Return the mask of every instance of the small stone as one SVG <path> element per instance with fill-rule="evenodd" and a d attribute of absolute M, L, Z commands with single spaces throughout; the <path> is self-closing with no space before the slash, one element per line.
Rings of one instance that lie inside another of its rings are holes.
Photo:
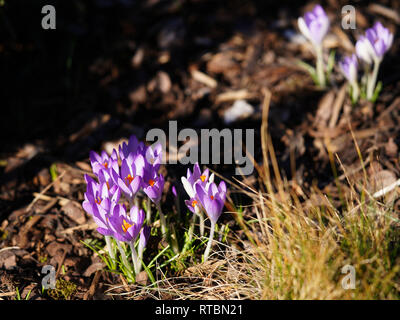
<path fill-rule="evenodd" d="M 237 100 L 231 107 L 226 110 L 225 111 L 223 116 L 225 124 L 230 124 L 238 120 L 241 120 L 250 117 L 254 112 L 254 107 L 248 103 L 244 100 Z"/>

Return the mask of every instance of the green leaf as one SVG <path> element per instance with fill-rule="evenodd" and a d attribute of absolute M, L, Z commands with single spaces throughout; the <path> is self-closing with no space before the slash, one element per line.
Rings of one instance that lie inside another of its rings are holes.
<path fill-rule="evenodd" d="M 375 89 L 373 96 L 371 100 L 372 102 L 376 102 L 376 100 L 377 100 L 382 89 L 382 83 L 383 82 L 379 81 Z"/>
<path fill-rule="evenodd" d="M 316 71 L 316 69 L 310 65 L 300 60 L 298 60 L 297 63 L 299 66 L 309 73 L 313 80 L 315 84 L 319 84 L 318 77 Z"/>
<path fill-rule="evenodd" d="M 327 78 L 329 79 L 335 63 L 335 56 L 336 52 L 335 50 L 331 50 L 328 58 L 327 71 L 326 70 Z"/>
<path fill-rule="evenodd" d="M 49 169 L 52 180 L 53 181 L 55 181 L 57 179 L 58 175 L 57 171 L 57 167 L 55 163 L 53 163 L 50 167 L 50 169 Z"/>

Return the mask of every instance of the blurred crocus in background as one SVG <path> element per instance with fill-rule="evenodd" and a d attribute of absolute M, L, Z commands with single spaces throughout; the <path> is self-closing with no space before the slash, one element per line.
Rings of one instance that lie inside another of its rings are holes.
<path fill-rule="evenodd" d="M 339 67 L 341 71 L 344 76 L 348 81 L 350 85 L 352 102 L 354 103 L 358 100 L 359 94 L 359 89 L 357 77 L 358 65 L 357 57 L 354 53 L 353 55 L 345 57 L 342 61 L 339 62 Z"/>
<path fill-rule="evenodd" d="M 373 27 L 366 30 L 365 35 L 360 37 L 356 44 L 356 53 L 360 60 L 363 61 L 367 75 L 367 79 L 366 98 L 369 100 L 373 100 L 377 96 L 376 87 L 376 82 L 380 64 L 384 55 L 391 47 L 393 40 L 393 34 L 379 22 L 376 22 Z M 371 72 L 371 66 L 373 63 L 373 68 Z"/>
<path fill-rule="evenodd" d="M 298 25 L 299 29 L 304 36 L 310 41 L 314 48 L 316 55 L 316 74 L 318 81 L 318 83 L 321 87 L 325 87 L 326 81 L 324 66 L 322 41 L 328 31 L 330 23 L 328 18 L 324 10 L 320 5 L 316 5 L 312 11 L 308 12 L 302 17 L 298 17 Z"/>

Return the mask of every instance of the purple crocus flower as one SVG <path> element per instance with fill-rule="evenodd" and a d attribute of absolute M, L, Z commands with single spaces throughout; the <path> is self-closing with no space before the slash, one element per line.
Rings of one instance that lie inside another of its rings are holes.
<path fill-rule="evenodd" d="M 143 172 L 142 185 L 143 191 L 156 205 L 160 201 L 162 194 L 164 186 L 165 181 L 163 175 L 158 173 L 158 167 L 147 161 L 146 161 L 143 168 Z"/>
<path fill-rule="evenodd" d="M 114 181 L 112 178 L 111 174 L 112 170 L 116 171 L 115 170 L 119 171 L 119 170 L 118 163 L 116 167 L 113 166 L 113 167 L 107 170 L 108 169 L 100 169 L 98 172 L 97 177 L 100 183 L 106 183 L 106 184 L 109 189 L 115 185 Z"/>
<path fill-rule="evenodd" d="M 152 165 L 156 171 L 158 171 L 162 161 L 162 144 L 159 143 L 154 146 L 154 148 L 152 148 L 152 146 L 147 147 L 145 152 L 145 156 L 148 163 Z"/>
<path fill-rule="evenodd" d="M 115 204 L 112 208 L 108 221 L 109 226 L 113 233 L 113 235 L 117 240 L 126 242 L 130 243 L 135 240 L 139 234 L 144 222 L 145 215 L 143 210 L 139 210 L 136 206 L 132 206 L 128 217 L 125 206 L 120 204 Z"/>
<path fill-rule="evenodd" d="M 356 44 L 356 52 L 358 57 L 367 64 L 371 64 L 372 62 L 376 60 L 380 61 L 391 46 L 393 41 L 393 34 L 379 22 L 376 22 L 373 27 L 366 30 L 365 36 L 360 37 Z"/>
<path fill-rule="evenodd" d="M 145 146 L 143 142 L 139 142 L 136 136 L 132 135 L 129 139 L 128 144 L 124 142 L 119 147 L 119 155 L 122 162 L 125 159 L 130 155 L 135 155 L 140 154 L 144 152 Z"/>
<path fill-rule="evenodd" d="M 110 209 L 110 201 L 115 203 L 119 201 L 120 197 L 120 189 L 115 185 L 109 188 L 106 182 L 101 183 L 97 183 L 94 179 L 87 175 L 85 175 L 85 179 L 87 184 L 87 190 L 84 196 L 85 199 L 83 203 L 83 207 L 89 214 L 93 214 L 89 209 L 88 203 L 97 205 L 102 207 L 106 211 Z M 88 208 L 88 210 L 85 209 Z"/>
<path fill-rule="evenodd" d="M 120 197 L 120 189 L 115 185 L 110 188 L 109 189 L 107 183 L 98 183 L 88 175 L 85 175 L 85 179 L 87 183 L 87 190 L 84 196 L 85 200 L 83 201 L 82 206 L 87 213 L 91 215 L 98 226 L 97 231 L 105 236 L 109 236 L 113 234 L 113 232 L 110 228 L 108 223 L 108 219 L 114 205 L 119 201 Z"/>
<path fill-rule="evenodd" d="M 90 152 L 90 160 L 93 172 L 96 176 L 99 172 L 99 171 L 104 169 L 108 171 L 110 168 L 114 168 L 114 169 L 118 168 L 118 158 L 116 150 L 114 149 L 110 157 L 106 151 L 102 151 L 101 155 L 100 155 L 93 151 Z"/>
<path fill-rule="evenodd" d="M 209 185 L 213 182 L 214 178 L 214 174 L 209 175 L 209 171 L 207 168 L 202 174 L 198 163 L 195 163 L 193 170 L 193 174 L 188 167 L 187 173 L 187 177 L 182 177 L 181 180 L 184 188 L 190 198 L 190 204 L 187 199 L 185 202 L 189 209 L 193 212 L 192 208 L 196 207 L 197 199 L 195 189 L 195 183 L 199 183 L 207 189 Z"/>
<path fill-rule="evenodd" d="M 150 180 L 143 180 L 143 192 L 150 198 L 152 202 L 156 204 L 160 202 L 165 182 L 164 178 L 162 174 L 156 174 L 152 177 L 148 179 Z"/>
<path fill-rule="evenodd" d="M 111 175 L 114 182 L 124 193 L 127 196 L 131 198 L 137 193 L 141 186 L 145 161 L 144 157 L 140 154 L 136 155 L 130 154 L 122 160 L 120 173 L 114 170 L 111 170 Z"/>
<path fill-rule="evenodd" d="M 219 187 L 214 183 L 210 184 L 207 191 L 204 186 L 203 187 L 200 183 L 196 183 L 195 187 L 198 198 L 204 210 L 208 216 L 212 224 L 215 224 L 222 212 L 224 205 L 226 197 L 226 191 L 227 191 L 225 182 L 221 181 Z"/>
<path fill-rule="evenodd" d="M 143 251 L 147 244 L 148 239 L 150 235 L 151 228 L 149 226 L 145 225 L 144 225 L 140 233 L 140 235 L 138 249 L 139 256 L 142 257 L 142 255 Z"/>
<path fill-rule="evenodd" d="M 339 62 L 339 66 L 341 71 L 348 81 L 352 84 L 356 83 L 357 81 L 357 71 L 358 65 L 357 58 L 355 54 L 351 55 L 353 56 L 348 56 L 343 59 L 343 60 Z"/>
<path fill-rule="evenodd" d="M 198 213 L 200 209 L 199 205 L 200 205 L 195 189 L 195 184 L 198 183 L 204 186 L 205 190 L 208 190 L 209 185 L 213 182 L 214 178 L 214 174 L 209 175 L 209 171 L 207 168 L 202 174 L 198 163 L 195 163 L 193 170 L 193 174 L 188 167 L 187 173 L 187 177 L 182 177 L 181 180 L 185 190 L 191 199 L 184 201 L 189 210 L 194 213 Z"/>
<path fill-rule="evenodd" d="M 327 33 L 330 23 L 328 17 L 323 9 L 320 5 L 316 5 L 312 11 L 308 12 L 302 17 L 298 17 L 298 26 L 301 32 L 312 44 L 316 46 L 320 46 L 324 37 Z"/>
<path fill-rule="evenodd" d="M 176 199 L 177 196 L 177 191 L 175 186 L 171 186 L 173 187 L 171 189 L 173 194 Z"/>

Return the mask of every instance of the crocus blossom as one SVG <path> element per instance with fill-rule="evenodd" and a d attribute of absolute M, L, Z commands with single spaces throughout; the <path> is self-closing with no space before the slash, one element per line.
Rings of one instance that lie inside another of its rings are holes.
<path fill-rule="evenodd" d="M 328 31 L 330 23 L 328 17 L 323 9 L 320 5 L 316 5 L 312 11 L 308 12 L 302 17 L 298 17 L 298 26 L 301 32 L 313 45 L 317 46 L 321 46 L 322 41 Z"/>
<path fill-rule="evenodd" d="M 329 28 L 330 23 L 328 18 L 324 10 L 320 5 L 316 5 L 312 11 L 308 12 L 302 17 L 298 17 L 298 26 L 301 33 L 310 41 L 314 48 L 316 56 L 316 66 L 315 71 L 311 66 L 311 72 L 308 68 L 309 71 L 315 79 L 316 83 L 321 87 L 325 87 L 326 83 L 326 70 L 324 61 L 323 56 L 323 50 L 322 43 L 323 39 L 327 33 Z"/>
<path fill-rule="evenodd" d="M 145 161 L 144 156 L 140 154 L 136 155 L 130 154 L 122 160 L 121 168 L 118 173 L 114 170 L 110 171 L 115 184 L 122 190 L 127 197 L 131 199 L 139 190 L 141 186 Z"/>
<path fill-rule="evenodd" d="M 145 146 L 143 142 L 139 142 L 136 136 L 132 135 L 129 139 L 128 143 L 124 142 L 119 146 L 119 156 L 121 160 L 122 161 L 130 155 L 133 156 L 143 153 L 143 151 L 145 148 Z"/>
<path fill-rule="evenodd" d="M 367 64 L 370 64 L 374 61 L 381 61 L 384 55 L 390 48 L 392 44 L 393 40 L 393 34 L 379 22 L 376 22 L 372 28 L 367 29 L 365 35 L 360 37 L 356 44 L 356 52 L 358 57 Z"/>
<path fill-rule="evenodd" d="M 140 232 L 143 225 L 145 215 L 143 210 L 139 210 L 136 206 L 132 206 L 130 210 L 130 215 L 127 214 L 125 206 L 120 204 L 113 205 L 112 211 L 109 218 L 109 224 L 110 228 L 113 232 L 113 236 L 118 240 L 130 243 L 130 242 L 135 241 Z"/>
<path fill-rule="evenodd" d="M 147 162 L 153 166 L 156 171 L 158 171 L 162 161 L 162 145 L 159 143 L 154 146 L 154 148 L 151 146 L 150 146 L 145 149 L 145 155 Z"/>
<path fill-rule="evenodd" d="M 142 229 L 140 233 L 139 243 L 138 248 L 138 253 L 140 258 L 142 259 L 143 251 L 146 246 L 147 246 L 147 242 L 149 238 L 151 229 L 149 226 L 145 225 Z"/>
<path fill-rule="evenodd" d="M 215 224 L 220 216 L 222 212 L 224 205 L 226 197 L 226 185 L 223 180 L 218 187 L 215 183 L 211 183 L 207 191 L 205 187 L 198 183 L 195 186 L 196 191 L 197 195 L 202 207 L 206 213 L 212 223 Z"/>
<path fill-rule="evenodd" d="M 118 158 L 116 150 L 113 150 L 113 151 L 110 157 L 106 151 L 102 151 L 101 155 L 100 155 L 93 151 L 90 152 L 90 160 L 92 168 L 94 174 L 97 175 L 100 170 L 104 169 L 108 170 L 113 167 L 114 169 L 118 167 Z"/>
<path fill-rule="evenodd" d="M 350 85 L 351 98 L 354 104 L 358 99 L 359 95 L 359 88 L 357 78 L 357 74 L 358 64 L 357 57 L 354 53 L 352 56 L 348 56 L 343 59 L 343 60 L 339 62 L 339 67 L 342 73 L 348 81 Z"/>
<path fill-rule="evenodd" d="M 357 82 L 357 71 L 358 65 L 357 58 L 355 54 L 351 55 L 353 56 L 348 56 L 343 59 L 343 60 L 339 62 L 339 66 L 341 71 L 346 78 L 350 83 L 354 83 Z"/>
<path fill-rule="evenodd" d="M 101 183 L 97 183 L 94 179 L 87 175 L 85 175 L 85 179 L 87 183 L 87 190 L 84 195 L 85 199 L 83 203 L 83 207 L 87 206 L 87 203 L 95 204 L 104 208 L 104 210 L 109 210 L 109 202 L 103 200 L 109 200 L 116 203 L 120 200 L 120 189 L 116 186 L 109 188 L 106 182 Z M 90 215 L 92 213 L 87 210 Z"/>
<path fill-rule="evenodd" d="M 196 163 L 193 168 L 193 174 L 188 167 L 186 178 L 182 176 L 181 180 L 184 188 L 186 192 L 189 196 L 191 200 L 186 200 L 185 203 L 189 209 L 191 211 L 195 213 L 196 206 L 198 205 L 198 200 L 196 194 L 195 188 L 195 184 L 198 183 L 205 187 L 206 191 L 209 185 L 213 182 L 214 178 L 214 174 L 209 175 L 209 169 L 206 169 L 202 174 L 198 163 Z"/>

